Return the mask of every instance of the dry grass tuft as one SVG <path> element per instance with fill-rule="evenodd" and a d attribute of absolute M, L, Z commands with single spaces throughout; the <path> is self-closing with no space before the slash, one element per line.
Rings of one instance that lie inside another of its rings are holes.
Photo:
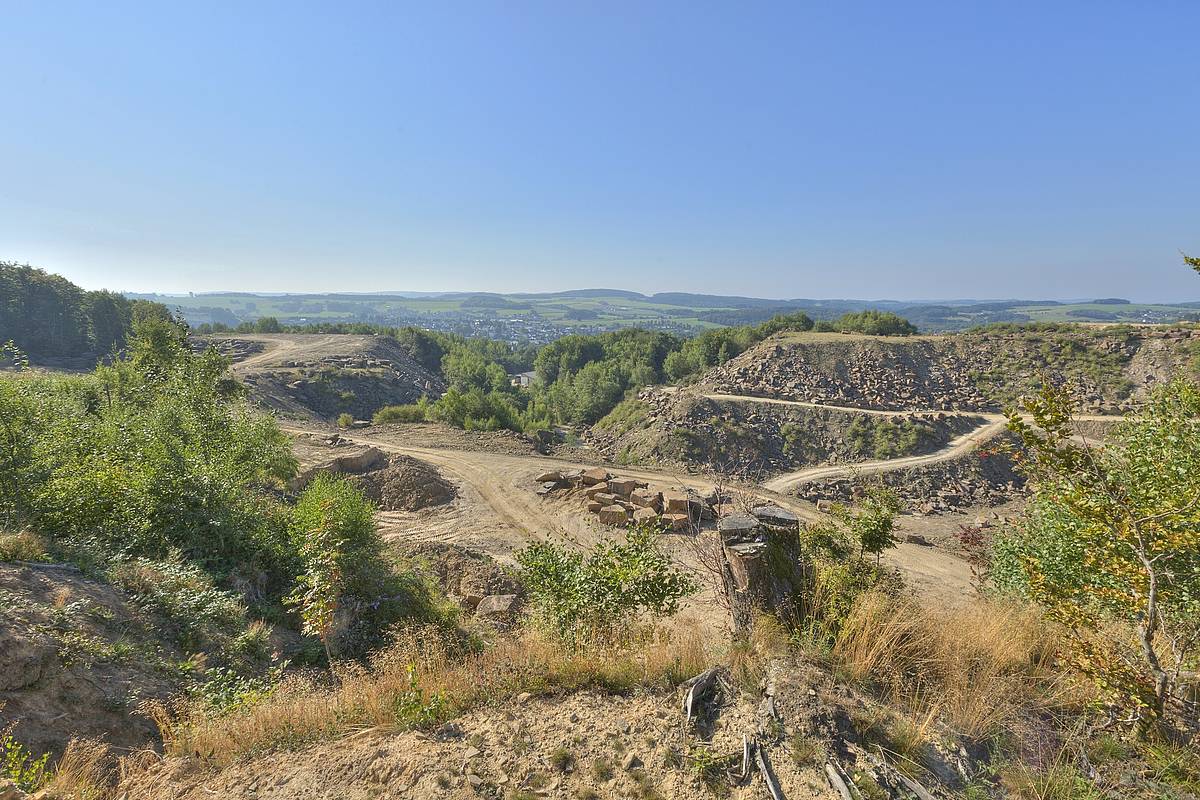
<path fill-rule="evenodd" d="M 29 531 L 10 532 L 0 531 L 0 562 L 9 561 L 22 561 L 37 562 L 49 560 L 46 541 L 38 535 Z"/>
<path fill-rule="evenodd" d="M 464 652 L 455 647 L 436 626 L 406 628 L 392 647 L 365 669 L 340 666 L 335 685 L 322 685 L 312 679 L 292 678 L 257 702 L 214 716 L 193 705 L 172 709 L 152 705 L 147 709 L 159 727 L 168 753 L 195 755 L 207 763 L 222 765 L 257 754 L 345 735 L 370 728 L 397 730 L 432 725 L 477 706 L 502 702 L 522 692 L 541 694 L 589 689 L 622 692 L 638 687 L 669 687 L 707 667 L 707 652 L 696 634 L 656 629 L 624 645 L 594 643 L 570 648 L 535 631 L 526 631 L 481 650 Z"/>
<path fill-rule="evenodd" d="M 836 671 L 848 680 L 866 685 L 919 718 L 925 716 L 927 729 L 931 712 L 958 733 L 977 740 L 1018 723 L 1039 708 L 1059 707 L 1070 700 L 1072 688 L 1051 662 L 1058 643 L 1054 630 L 1031 608 L 1001 602 L 981 601 L 954 610 L 931 610 L 910 600 L 870 591 L 859 598 L 845 622 L 831 653 Z"/>
<path fill-rule="evenodd" d="M 62 757 L 55 766 L 54 774 L 45 788 L 47 797 L 75 798 L 79 800 L 98 800 L 109 796 L 111 792 L 115 760 L 108 746 L 99 740 L 89 739 L 72 739 L 68 743 Z"/>

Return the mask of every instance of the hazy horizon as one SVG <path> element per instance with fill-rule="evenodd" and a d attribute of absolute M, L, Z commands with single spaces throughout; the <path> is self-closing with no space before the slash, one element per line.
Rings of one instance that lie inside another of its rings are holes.
<path fill-rule="evenodd" d="M 1200 278 L 1183 266 L 1179 251 L 1200 252 L 1200 90 L 1192 55 L 1200 8 L 1194 4 L 1016 3 L 987 8 L 946 2 L 733 8 L 667 3 L 623 8 L 487 3 L 458 8 L 356 4 L 325 8 L 275 4 L 192 7 L 131 3 L 61 7 L 22 3 L 6 9 L 8 67 L 0 77 L 0 98 L 20 115 L 0 131 L 5 163 L 0 192 L 0 259 L 25 261 L 89 287 L 138 292 L 551 292 L 594 286 L 768 298 L 1123 298 L 1142 303 L 1200 298 Z"/>

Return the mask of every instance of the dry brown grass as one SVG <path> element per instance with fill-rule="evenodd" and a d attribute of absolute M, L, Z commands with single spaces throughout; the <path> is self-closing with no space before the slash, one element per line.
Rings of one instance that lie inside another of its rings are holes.
<path fill-rule="evenodd" d="M 209 764 L 220 765 L 262 753 L 372 729 L 397 730 L 433 724 L 478 706 L 505 701 L 522 692 L 537 694 L 595 689 L 624 693 L 637 687 L 666 688 L 705 669 L 708 655 L 696 634 L 655 628 L 630 643 L 611 646 L 598 643 L 569 648 L 536 632 L 526 631 L 479 651 L 459 652 L 436 627 L 407 629 L 368 669 L 341 667 L 334 686 L 321 686 L 295 677 L 261 700 L 215 717 L 192 705 L 173 709 L 153 705 L 148 710 L 159 725 L 168 753 L 197 755 Z"/>
<path fill-rule="evenodd" d="M 108 745 L 93 739 L 72 739 L 68 743 L 62 756 L 55 766 L 53 776 L 44 788 L 48 797 L 74 798 L 78 800 L 97 800 L 110 796 L 115 762 Z"/>
<path fill-rule="evenodd" d="M 43 538 L 32 532 L 28 531 L 10 532 L 0 530 L 0 561 L 30 561 L 34 562 L 47 560 L 47 543 Z"/>
<path fill-rule="evenodd" d="M 1078 698 L 1076 685 L 1053 667 L 1052 660 L 1058 645 L 1057 634 L 1034 609 L 1014 604 L 980 600 L 953 610 L 933 610 L 906 599 L 870 591 L 859 598 L 845 622 L 831 653 L 838 676 L 872 689 L 913 716 L 923 717 L 935 712 L 939 720 L 963 736 L 977 740 L 1020 723 L 1038 710 L 1073 705 Z"/>

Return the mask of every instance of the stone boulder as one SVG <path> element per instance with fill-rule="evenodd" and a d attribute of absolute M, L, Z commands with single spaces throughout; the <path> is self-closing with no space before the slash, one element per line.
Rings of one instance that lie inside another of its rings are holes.
<path fill-rule="evenodd" d="M 637 507 L 652 509 L 656 511 L 661 511 L 663 506 L 663 498 L 661 493 L 652 491 L 647 488 L 638 488 L 631 492 L 629 498 L 631 503 Z"/>
<path fill-rule="evenodd" d="M 752 515 L 762 523 L 774 527 L 792 529 L 798 529 L 799 523 L 799 516 L 776 505 L 770 504 L 757 506 L 752 509 Z"/>
<path fill-rule="evenodd" d="M 630 479 L 614 479 L 608 480 L 608 488 L 611 493 L 624 497 L 629 497 L 633 491 L 647 487 L 646 483 Z"/>
<path fill-rule="evenodd" d="M 518 594 L 495 594 L 482 597 L 476 606 L 475 611 L 477 616 L 487 617 L 502 616 L 511 614 L 518 599 Z"/>
<path fill-rule="evenodd" d="M 663 516 L 664 523 L 669 530 L 674 531 L 687 531 L 690 527 L 690 519 L 688 514 L 672 513 Z"/>
<path fill-rule="evenodd" d="M 586 470 L 581 475 L 581 479 L 584 484 L 590 486 L 597 484 L 606 483 L 610 477 L 609 471 L 599 467 Z"/>
<path fill-rule="evenodd" d="M 628 520 L 628 513 L 625 508 L 619 505 L 609 505 L 602 508 L 599 513 L 599 519 L 601 523 L 609 525 L 625 525 Z"/>
<path fill-rule="evenodd" d="M 658 518 L 657 512 L 651 508 L 642 507 L 635 510 L 632 516 L 632 521 L 637 524 L 653 522 Z"/>

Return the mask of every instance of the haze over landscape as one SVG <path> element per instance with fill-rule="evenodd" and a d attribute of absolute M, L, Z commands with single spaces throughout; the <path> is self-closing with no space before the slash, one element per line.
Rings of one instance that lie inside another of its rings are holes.
<path fill-rule="evenodd" d="M 3 3 L 0 150 L 0 800 L 1199 800 L 1200 788 L 1200 95 L 1195 49 L 1197 3 L 809 3 L 30 3 Z"/>
<path fill-rule="evenodd" d="M 285 4 L 161 6 L 127 3 L 57 5 L 15 2 L 4 9 L 8 64 L 0 78 L 0 97 L 22 120 L 1 130 L 0 250 L 5 257 L 51 269 L 86 287 L 145 292 L 231 291 L 552 291 L 595 287 L 785 297 L 1048 299 L 1114 296 L 1149 302 L 1179 302 L 1200 297 L 1176 266 L 1179 251 L 1197 246 L 1200 98 L 1191 38 L 1200 18 L 1194 3 L 1014 3 L 981 8 L 948 2 L 765 5 L 752 10 L 665 3 L 637 10 L 542 3 L 327 7 Z"/>

